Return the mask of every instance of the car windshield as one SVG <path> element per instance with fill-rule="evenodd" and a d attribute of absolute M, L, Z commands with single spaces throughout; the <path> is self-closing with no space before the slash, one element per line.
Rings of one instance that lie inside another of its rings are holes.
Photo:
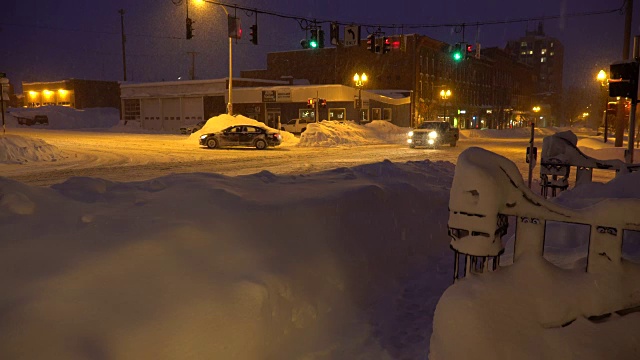
<path fill-rule="evenodd" d="M 445 122 L 425 122 L 421 124 L 420 124 L 418 128 L 421 129 L 446 129 L 448 126 L 449 125 Z"/>

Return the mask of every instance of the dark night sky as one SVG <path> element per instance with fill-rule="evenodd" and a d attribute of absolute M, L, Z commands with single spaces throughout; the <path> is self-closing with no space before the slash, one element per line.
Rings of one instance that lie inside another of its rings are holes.
<path fill-rule="evenodd" d="M 21 91 L 20 81 L 49 81 L 73 78 L 108 80 L 123 80 L 119 8 L 125 9 L 125 28 L 127 35 L 127 60 L 128 80 L 135 81 L 175 80 L 180 76 L 188 78 L 191 60 L 187 52 L 196 51 L 196 78 L 220 78 L 228 75 L 228 41 L 226 35 L 226 17 L 221 7 L 208 3 L 198 8 L 191 1 L 190 15 L 195 21 L 195 37 L 191 40 L 185 40 L 185 5 L 175 6 L 171 0 L 3 0 L 0 13 L 0 69 Z M 249 1 L 236 0 L 232 3 L 281 13 L 342 22 L 400 24 L 474 23 L 480 21 L 505 20 L 586 12 L 619 8 L 624 0 L 449 0 L 445 1 L 317 0 L 300 1 L 295 0 Z M 544 21 L 544 31 L 565 44 L 565 86 L 592 86 L 597 70 L 622 59 L 624 16 L 620 11 L 611 14 Z M 296 21 L 259 14 L 260 45 L 254 46 L 249 41 L 249 28 L 254 18 L 243 11 L 237 11 L 243 22 L 244 36 L 234 47 L 234 75 L 239 75 L 239 70 L 265 68 L 267 52 L 300 49 L 299 41 L 305 36 Z M 483 48 L 495 46 L 503 48 L 507 41 L 522 36 L 527 28 L 533 30 L 538 22 L 486 26 L 466 26 L 466 40 L 474 39 L 477 32 Z M 419 33 L 450 43 L 460 41 L 462 36 L 450 27 L 408 30 L 404 33 Z M 640 35 L 640 2 L 635 2 L 631 36 Z M 328 26 L 324 26 L 328 45 Z"/>

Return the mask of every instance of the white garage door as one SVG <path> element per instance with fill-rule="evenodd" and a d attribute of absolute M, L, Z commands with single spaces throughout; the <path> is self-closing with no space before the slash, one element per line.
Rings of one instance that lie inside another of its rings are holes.
<path fill-rule="evenodd" d="M 183 124 L 186 125 L 196 124 L 200 121 L 208 119 L 203 119 L 203 101 L 202 97 L 196 97 L 194 98 L 182 98 L 182 106 Z"/>
<path fill-rule="evenodd" d="M 141 110 L 142 128 L 146 129 L 155 130 L 162 130 L 162 122 L 161 118 L 162 114 L 159 99 L 141 99 Z"/>
<path fill-rule="evenodd" d="M 181 120 L 180 102 L 180 98 L 161 98 L 162 108 L 163 130 L 171 132 L 178 132 L 182 124 Z"/>

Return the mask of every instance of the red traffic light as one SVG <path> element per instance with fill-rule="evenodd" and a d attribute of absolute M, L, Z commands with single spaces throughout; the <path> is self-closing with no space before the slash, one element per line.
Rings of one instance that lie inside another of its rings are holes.
<path fill-rule="evenodd" d="M 466 48 L 467 53 L 471 53 L 473 50 L 473 48 L 471 44 L 468 44 Z"/>

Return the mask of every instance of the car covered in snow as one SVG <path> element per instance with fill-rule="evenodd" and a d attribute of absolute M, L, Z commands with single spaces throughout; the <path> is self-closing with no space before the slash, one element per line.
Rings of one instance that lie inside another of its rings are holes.
<path fill-rule="evenodd" d="M 212 149 L 221 147 L 240 146 L 249 146 L 254 147 L 260 150 L 280 145 L 282 141 L 282 137 L 278 132 L 258 126 L 248 125 L 233 125 L 217 132 L 204 134 L 200 136 L 199 144 Z"/>
<path fill-rule="evenodd" d="M 459 138 L 459 129 L 452 127 L 448 122 L 440 121 L 425 121 L 409 132 L 407 142 L 410 148 L 414 148 L 417 146 L 424 146 L 434 148 L 444 144 L 448 144 L 452 147 L 455 147 Z"/>

